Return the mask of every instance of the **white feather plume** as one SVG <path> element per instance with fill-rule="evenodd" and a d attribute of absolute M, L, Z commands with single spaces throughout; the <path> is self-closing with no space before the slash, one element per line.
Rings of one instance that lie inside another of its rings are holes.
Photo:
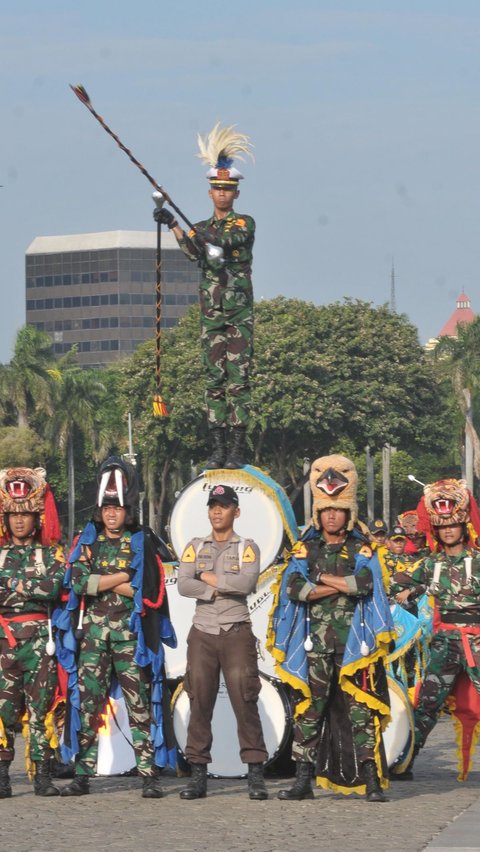
<path fill-rule="evenodd" d="M 197 139 L 199 152 L 196 156 L 200 158 L 205 164 L 215 168 L 220 157 L 234 160 L 235 157 L 244 161 L 245 157 L 241 154 L 249 155 L 253 161 L 252 144 L 247 135 L 235 131 L 236 124 L 222 128 L 218 121 L 211 131 L 204 137 L 198 134 Z"/>

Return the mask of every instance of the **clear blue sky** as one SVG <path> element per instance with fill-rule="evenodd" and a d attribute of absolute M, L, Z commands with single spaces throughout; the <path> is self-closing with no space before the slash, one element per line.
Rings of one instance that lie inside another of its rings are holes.
<path fill-rule="evenodd" d="M 422 342 L 437 333 L 454 308 L 456 295 L 463 289 L 471 296 L 473 310 L 480 311 L 478 278 L 480 243 L 479 153 L 480 149 L 480 6 L 477 0 L 431 0 L 398 2 L 345 0 L 245 0 L 241 3 L 144 0 L 139 2 L 3 0 L 0 9 L 0 43 L 2 126 L 0 141 L 0 204 L 1 262 L 0 361 L 9 361 L 15 333 L 24 322 L 24 253 L 34 236 L 122 229 L 144 230 L 153 228 L 151 187 L 70 91 L 68 83 L 83 83 L 94 106 L 193 221 L 205 216 L 210 208 L 203 165 L 195 157 L 197 132 L 206 133 L 217 119 L 238 125 L 255 143 L 256 163 L 246 165 L 238 211 L 251 213 L 258 221 L 253 280 L 257 298 L 281 295 L 326 303 L 349 296 L 381 304 L 389 300 L 392 256 L 396 265 L 397 309 L 408 314 L 418 327 Z"/>

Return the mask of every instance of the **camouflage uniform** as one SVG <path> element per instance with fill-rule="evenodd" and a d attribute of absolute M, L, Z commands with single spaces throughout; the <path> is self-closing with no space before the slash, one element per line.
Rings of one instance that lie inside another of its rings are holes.
<path fill-rule="evenodd" d="M 428 589 L 433 594 L 441 623 L 435 628 L 430 648 L 430 657 L 415 713 L 415 742 L 417 747 L 421 748 L 436 723 L 438 716 L 458 677 L 462 671 L 466 672 L 476 690 L 480 693 L 480 552 L 465 548 L 458 556 L 448 556 L 443 553 L 424 559 L 412 573 L 401 572 L 394 577 L 398 589 L 413 586 L 415 595 L 421 595 Z M 471 581 L 467 581 L 465 559 L 470 557 L 472 573 Z M 441 563 L 438 586 L 434 582 L 435 565 Z"/>
<path fill-rule="evenodd" d="M 194 225 L 209 242 L 224 249 L 223 259 L 212 259 L 193 241 L 193 232 L 179 240 L 179 246 L 190 260 L 198 262 L 203 272 L 200 288 L 201 332 L 204 365 L 207 379 L 206 390 L 207 415 L 210 428 L 230 426 L 235 427 L 247 427 L 251 396 L 250 392 L 249 373 L 253 347 L 253 296 L 251 276 L 252 254 L 255 232 L 255 222 L 250 216 L 237 214 L 232 209 L 224 219 L 211 218 Z"/>
<path fill-rule="evenodd" d="M 15 725 L 21 718 L 26 708 L 29 717 L 28 724 L 29 758 L 36 762 L 42 762 L 52 756 L 45 729 L 45 717 L 52 706 L 57 679 L 55 658 L 47 654 L 48 628 L 47 621 L 49 605 L 58 598 L 64 574 L 64 556 L 61 548 L 36 545 L 19 546 L 11 544 L 0 549 L 0 719 L 5 728 L 6 745 L 0 745 L 0 760 L 11 762 L 14 756 Z M 9 580 L 22 581 L 23 587 L 21 594 L 6 587 Z"/>
<path fill-rule="evenodd" d="M 305 543 L 308 553 L 309 583 L 298 573 L 292 573 L 287 589 L 288 596 L 293 600 L 305 600 L 313 585 L 317 585 L 320 574 L 325 573 L 346 577 L 351 591 L 347 594 L 340 593 L 310 602 L 310 627 L 313 649 L 307 653 L 308 661 L 309 683 L 312 693 L 312 703 L 306 711 L 298 717 L 295 725 L 292 755 L 297 762 L 316 763 L 320 726 L 330 694 L 333 681 L 338 677 L 355 608 L 359 598 L 371 594 L 373 586 L 371 571 L 366 567 L 361 568 L 354 578 L 355 556 L 364 547 L 364 543 L 349 536 L 343 544 L 329 544 L 321 537 Z M 376 740 L 373 717 L 368 707 L 358 702 L 350 694 L 345 694 L 353 735 L 353 740 L 359 763 L 374 759 L 374 752 Z"/>
<path fill-rule="evenodd" d="M 96 770 L 98 730 L 102 723 L 101 715 L 104 711 L 113 674 L 120 685 L 127 707 L 138 768 L 141 775 L 150 775 L 153 771 L 153 748 L 150 738 L 150 690 L 146 672 L 133 661 L 138 639 L 130 630 L 129 623 L 134 607 L 133 599 L 110 590 L 98 592 L 99 576 L 128 570 L 133 557 L 130 544 L 131 532 L 125 531 L 120 539 L 110 539 L 100 533 L 91 553 L 84 546 L 81 558 L 72 564 L 72 589 L 78 595 L 87 595 L 83 627 L 85 636 L 81 639 L 78 660 L 78 679 L 82 725 L 78 735 L 79 749 L 76 775 L 94 775 Z"/>

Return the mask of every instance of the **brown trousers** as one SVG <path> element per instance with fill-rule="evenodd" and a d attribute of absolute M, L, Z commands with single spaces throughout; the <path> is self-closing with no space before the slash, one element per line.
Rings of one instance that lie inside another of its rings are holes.
<path fill-rule="evenodd" d="M 197 764 L 208 764 L 211 760 L 212 730 L 211 723 L 219 686 L 219 675 L 222 670 L 231 704 L 236 717 L 241 759 L 243 763 L 263 763 L 268 756 L 265 746 L 257 704 L 261 684 L 258 673 L 256 643 L 249 621 L 233 625 L 228 631 L 221 630 L 218 635 L 203 632 L 192 626 L 187 641 L 187 668 L 184 685 L 190 700 L 190 717 L 185 755 L 189 762 Z"/>

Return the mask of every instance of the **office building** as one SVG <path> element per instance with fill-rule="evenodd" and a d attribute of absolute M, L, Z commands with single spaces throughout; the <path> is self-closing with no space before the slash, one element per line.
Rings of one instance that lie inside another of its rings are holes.
<path fill-rule="evenodd" d="M 142 341 L 154 338 L 155 328 L 156 232 L 124 231 L 108 232 L 34 238 L 26 253 L 26 323 L 51 335 L 55 353 L 60 356 L 77 344 L 79 361 L 83 366 L 94 367 L 106 365 L 131 354 Z M 174 326 L 191 305 L 198 302 L 199 268 L 183 256 L 172 233 L 162 232 L 161 292 L 162 296 L 161 327 L 166 328 Z"/>

